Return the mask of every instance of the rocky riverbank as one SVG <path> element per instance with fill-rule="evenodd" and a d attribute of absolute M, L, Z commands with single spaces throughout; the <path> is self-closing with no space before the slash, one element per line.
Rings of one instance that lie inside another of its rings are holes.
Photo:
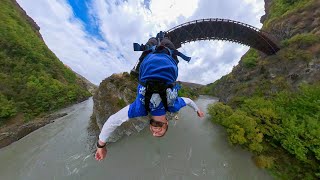
<path fill-rule="evenodd" d="M 25 123 L 18 121 L 9 125 L 4 125 L 0 130 L 0 148 L 2 148 L 9 145 L 14 142 L 22 138 L 32 132 L 48 124 L 53 122 L 57 119 L 59 118 L 67 115 L 67 113 L 54 113 L 49 115 L 42 118 L 38 118 L 35 120 Z"/>

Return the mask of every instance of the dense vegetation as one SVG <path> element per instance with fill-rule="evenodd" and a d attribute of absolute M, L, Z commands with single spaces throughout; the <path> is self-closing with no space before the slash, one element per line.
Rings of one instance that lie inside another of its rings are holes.
<path fill-rule="evenodd" d="M 256 96 L 250 98 L 246 98 L 239 104 L 238 108 L 234 109 L 227 105 L 220 103 L 209 107 L 209 112 L 213 121 L 226 127 L 229 135 L 229 141 L 233 144 L 238 144 L 248 148 L 248 149 L 256 154 L 256 161 L 258 166 L 272 169 L 283 179 L 300 179 L 304 178 L 309 179 L 320 177 L 320 169 L 319 165 L 320 159 L 320 126 L 319 122 L 320 114 L 320 84 L 316 85 L 303 85 L 299 92 L 294 93 L 285 91 L 278 93 L 272 97 L 268 98 Z"/>
<path fill-rule="evenodd" d="M 42 40 L 37 34 L 36 30 L 27 20 L 16 6 L 12 0 L 1 0 L 0 3 L 0 89 L 0 124 L 12 117 L 21 113 L 26 121 L 45 112 L 51 111 L 60 108 L 77 101 L 82 100 L 91 95 L 85 88 L 78 85 L 79 80 L 74 73 L 63 64 L 47 47 Z"/>
<path fill-rule="evenodd" d="M 320 179 L 320 173 L 320 85 L 319 78 L 310 84 L 304 83 L 295 84 L 294 77 L 287 78 L 287 72 L 279 72 L 275 77 L 270 77 L 267 71 L 262 68 L 271 67 L 273 63 L 278 62 L 277 66 L 282 65 L 281 69 L 286 65 L 293 64 L 288 67 L 301 66 L 307 66 L 314 63 L 320 56 L 320 36 L 309 33 L 295 35 L 294 37 L 281 41 L 281 50 L 274 56 L 264 58 L 259 56 L 255 50 L 250 50 L 241 60 L 242 69 L 246 69 L 245 73 L 256 72 L 255 77 L 237 84 L 232 84 L 234 91 L 232 91 L 234 95 L 226 104 L 218 103 L 209 107 L 209 112 L 212 118 L 212 121 L 226 127 L 229 141 L 232 144 L 243 146 L 255 154 L 254 160 L 259 167 L 270 169 L 276 176 L 282 179 Z M 208 87 L 213 88 L 221 83 L 232 82 L 236 82 L 235 75 L 231 73 L 207 87 L 207 92 L 212 93 Z"/>
<path fill-rule="evenodd" d="M 254 49 L 250 49 L 242 58 L 242 62 L 244 66 L 244 67 L 248 68 L 252 68 L 256 66 L 258 61 L 258 57 L 259 57 L 257 50 Z"/>

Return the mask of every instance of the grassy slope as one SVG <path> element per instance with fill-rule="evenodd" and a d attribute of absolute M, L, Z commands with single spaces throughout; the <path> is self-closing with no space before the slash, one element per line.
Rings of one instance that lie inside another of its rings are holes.
<path fill-rule="evenodd" d="M 270 11 L 271 12 L 268 17 L 264 23 L 264 27 L 268 27 L 268 26 L 272 25 L 272 22 L 284 17 L 289 14 L 294 13 L 299 10 L 308 6 L 314 2 L 316 0 L 272 0 L 272 3 Z"/>
<path fill-rule="evenodd" d="M 8 119 L 18 114 L 22 114 L 26 120 L 30 119 L 42 113 L 60 108 L 90 96 L 87 90 L 77 84 L 77 79 L 74 73 L 63 65 L 63 64 L 48 48 L 32 27 L 12 0 L 1 0 L 0 3 L 0 89 L 0 124 L 4 122 Z"/>

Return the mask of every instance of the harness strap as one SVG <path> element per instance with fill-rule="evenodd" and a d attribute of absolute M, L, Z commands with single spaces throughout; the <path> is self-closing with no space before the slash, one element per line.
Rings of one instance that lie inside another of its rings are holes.
<path fill-rule="evenodd" d="M 165 110 L 168 111 L 167 94 L 166 91 L 169 87 L 170 88 L 172 89 L 174 85 L 172 84 L 166 84 L 165 82 L 158 80 L 148 80 L 146 83 L 145 104 L 145 108 L 147 112 L 150 112 L 150 108 L 149 106 L 151 98 L 154 93 L 158 93 L 159 94 L 164 107 L 165 107 Z M 142 84 L 141 84 L 141 85 L 145 86 Z"/>
<path fill-rule="evenodd" d="M 146 89 L 145 98 L 145 105 L 144 103 L 146 111 L 149 112 L 150 112 L 150 104 L 149 106 L 151 98 L 151 97 L 153 93 L 149 91 Z"/>
<path fill-rule="evenodd" d="M 151 52 L 156 54 L 157 53 L 164 53 L 170 55 L 172 58 L 173 53 L 172 55 L 172 52 L 168 47 L 160 45 L 161 46 L 152 46 L 151 50 L 153 51 Z"/>
<path fill-rule="evenodd" d="M 168 111 L 167 97 L 166 90 L 166 89 L 162 91 L 159 93 L 161 99 L 166 111 Z"/>
<path fill-rule="evenodd" d="M 148 45 L 142 45 L 144 44 L 139 45 L 138 43 L 134 43 L 133 45 L 134 47 L 134 51 L 144 51 L 143 54 L 139 60 L 143 60 L 144 57 L 151 52 L 152 52 L 156 51 L 157 47 L 158 46 L 151 46 L 151 47 Z M 166 47 L 168 49 L 169 55 L 173 57 L 175 56 L 179 56 L 184 60 L 188 62 L 191 60 L 191 57 L 189 57 L 185 55 L 177 50 L 172 50 Z"/>

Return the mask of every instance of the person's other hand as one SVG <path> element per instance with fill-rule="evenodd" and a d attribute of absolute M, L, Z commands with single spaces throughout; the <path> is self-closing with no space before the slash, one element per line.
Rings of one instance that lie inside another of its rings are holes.
<path fill-rule="evenodd" d="M 107 151 L 106 147 L 102 148 L 97 148 L 97 150 L 95 154 L 95 158 L 97 161 L 101 161 L 102 160 L 106 157 Z"/>
<path fill-rule="evenodd" d="M 198 110 L 197 113 L 198 117 L 202 118 L 203 116 L 204 118 L 204 113 L 200 110 Z"/>

